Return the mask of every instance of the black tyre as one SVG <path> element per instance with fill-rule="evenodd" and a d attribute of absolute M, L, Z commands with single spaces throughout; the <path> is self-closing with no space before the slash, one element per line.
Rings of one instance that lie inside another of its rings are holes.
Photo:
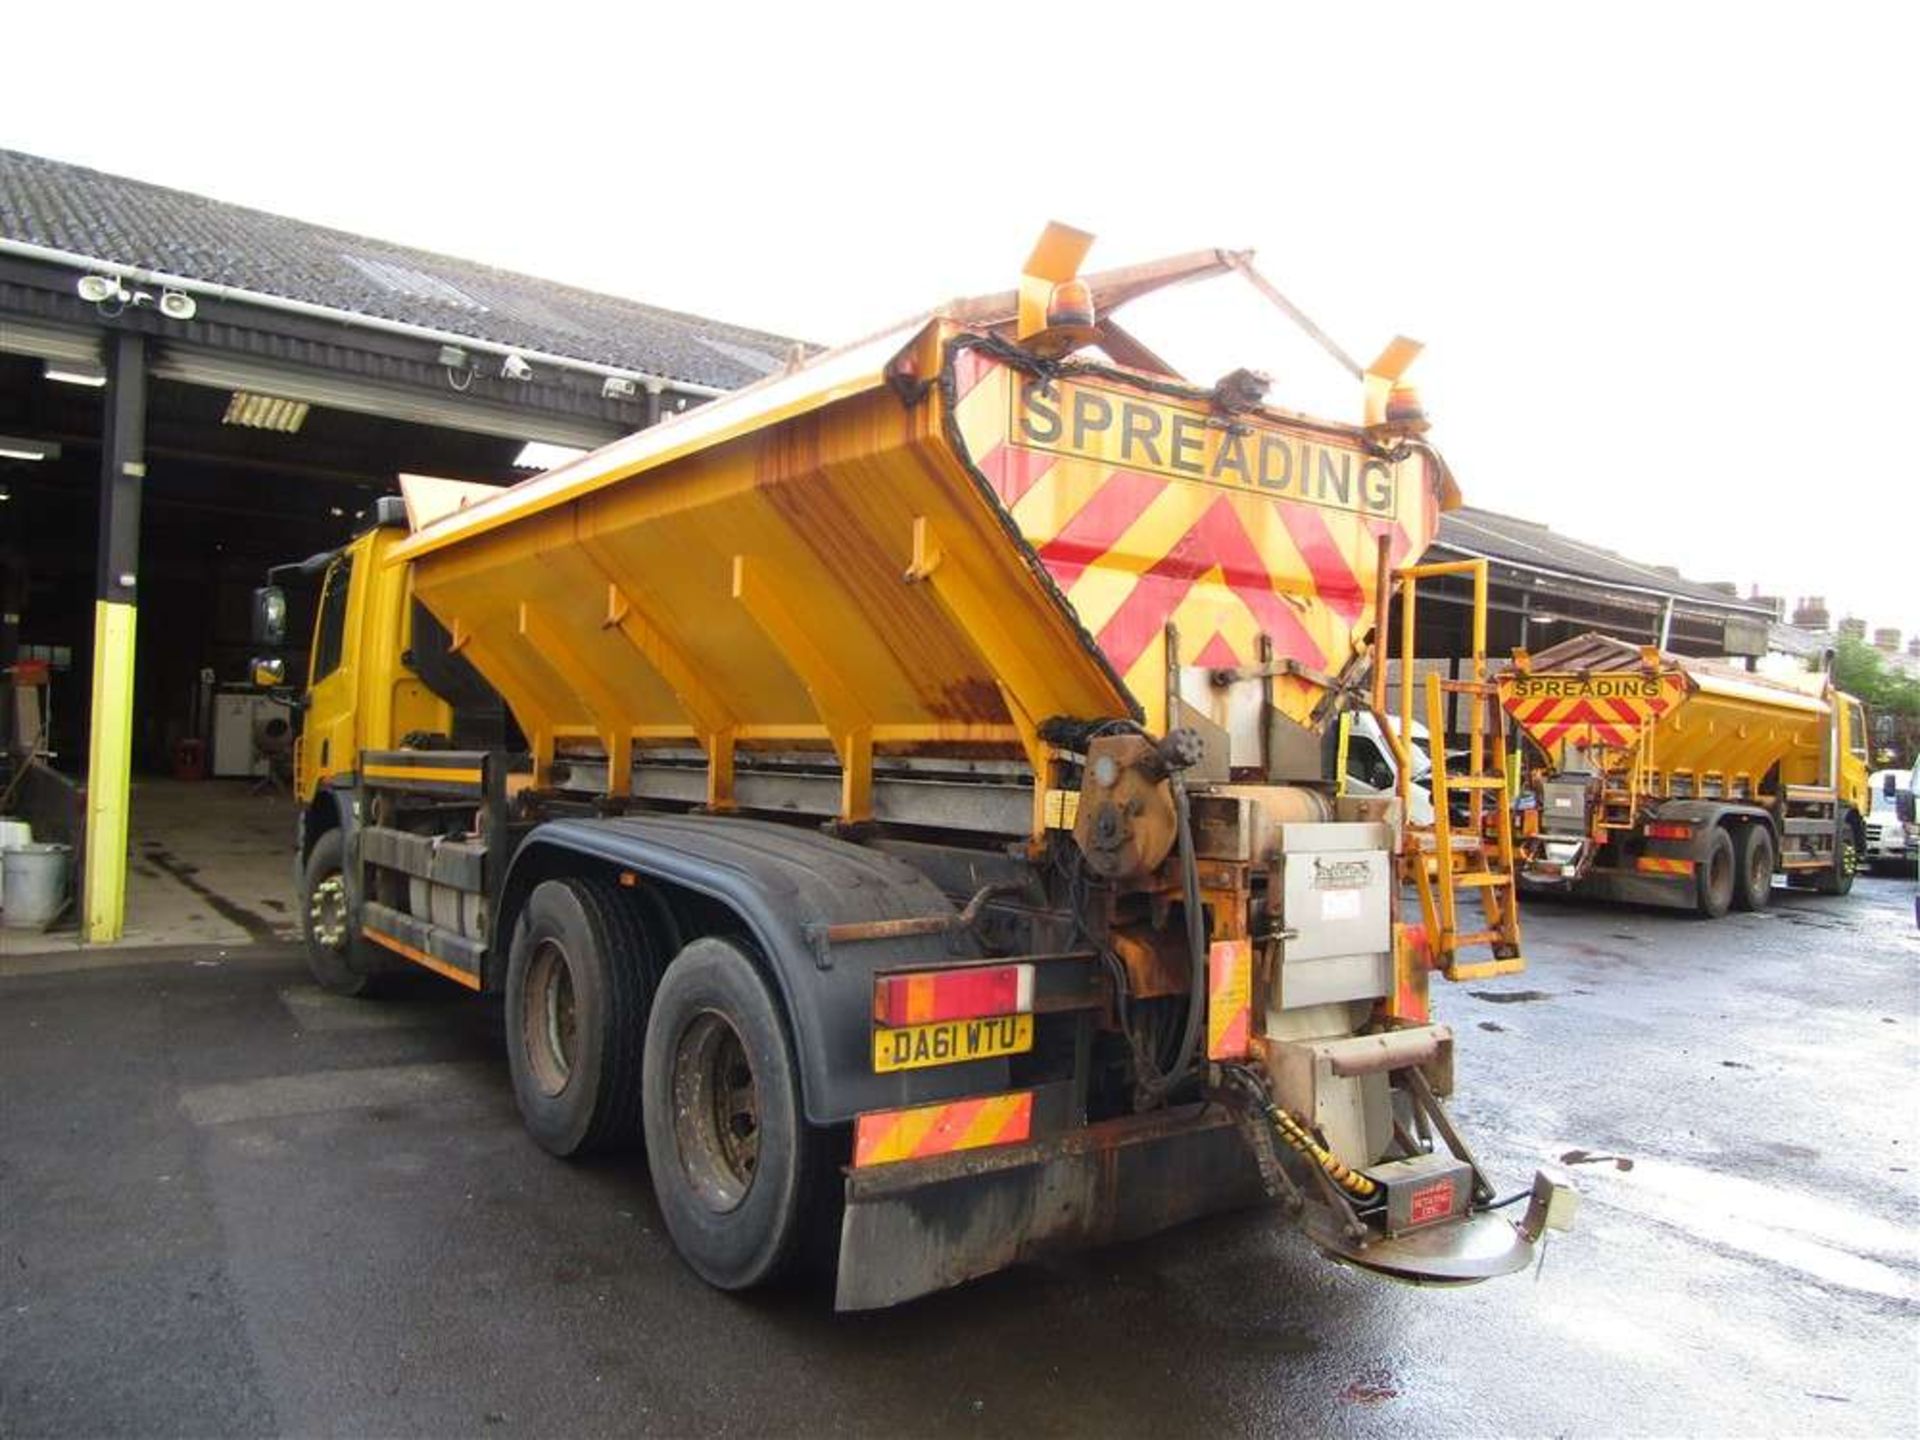
<path fill-rule="evenodd" d="M 1725 915 L 1732 906 L 1736 889 L 1736 858 L 1733 840 L 1725 828 L 1716 828 L 1711 835 L 1704 858 L 1697 862 L 1695 872 L 1697 913 L 1705 918 L 1716 919 Z"/>
<path fill-rule="evenodd" d="M 1849 893 L 1861 864 L 1863 849 L 1860 835 L 1851 819 L 1842 819 L 1836 835 L 1836 864 L 1829 870 L 1819 872 L 1815 888 L 1821 894 L 1841 896 Z"/>
<path fill-rule="evenodd" d="M 667 968 L 649 1022 L 645 1063 L 645 1128 L 650 1172 L 668 1230 L 683 1258 L 709 1283 L 728 1291 L 751 1288 L 785 1273 L 805 1251 L 824 1148 L 809 1131 L 802 1107 L 794 1055 L 777 998 L 747 953 L 732 941 L 707 937 L 688 944 Z"/>
<path fill-rule="evenodd" d="M 1734 898 L 1735 905 L 1742 910 L 1760 911 L 1770 904 L 1775 853 L 1771 833 L 1763 824 L 1751 823 L 1741 827 L 1736 836 L 1735 849 L 1736 888 Z"/>
<path fill-rule="evenodd" d="M 311 849 L 302 873 L 301 921 L 309 969 L 317 983 L 330 992 L 347 997 L 365 997 L 374 992 L 378 978 L 390 969 L 379 949 L 361 935 L 358 919 L 344 871 L 344 838 L 340 829 L 326 831 Z"/>
<path fill-rule="evenodd" d="M 507 1050 L 516 1096 L 526 1129 L 543 1148 L 562 1158 L 635 1143 L 641 1135 L 642 1053 L 658 966 L 633 908 L 611 885 L 577 878 L 542 882 L 532 892 L 516 926 L 510 951 L 505 1001 Z"/>

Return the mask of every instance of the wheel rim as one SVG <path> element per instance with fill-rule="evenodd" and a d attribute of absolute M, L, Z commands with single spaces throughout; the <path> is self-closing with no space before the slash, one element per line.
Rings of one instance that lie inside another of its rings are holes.
<path fill-rule="evenodd" d="M 1843 843 L 1842 856 L 1843 875 L 1849 879 L 1857 875 L 1859 868 L 1859 848 L 1850 831 Z"/>
<path fill-rule="evenodd" d="M 522 1043 L 534 1083 L 545 1096 L 557 1096 L 567 1087 L 577 1058 L 578 1036 L 575 997 L 570 966 L 562 946 L 550 939 L 540 941 L 530 962 L 522 1004 Z"/>
<path fill-rule="evenodd" d="M 755 1078 L 744 1042 L 730 1021 L 716 1011 L 702 1011 L 682 1032 L 675 1049 L 672 1074 L 675 1132 L 680 1162 L 691 1188 L 712 1211 L 723 1213 L 733 1210 L 746 1198 L 756 1171 L 760 1133 Z"/>
<path fill-rule="evenodd" d="M 315 941 L 324 948 L 336 952 L 344 952 L 347 941 L 347 906 L 344 875 L 335 870 L 326 875 L 313 887 L 308 903 L 311 932 Z"/>
<path fill-rule="evenodd" d="M 1772 867 L 1771 855 L 1763 845 L 1756 843 L 1750 848 L 1747 881 L 1747 886 L 1750 896 L 1764 893 L 1771 883 Z"/>

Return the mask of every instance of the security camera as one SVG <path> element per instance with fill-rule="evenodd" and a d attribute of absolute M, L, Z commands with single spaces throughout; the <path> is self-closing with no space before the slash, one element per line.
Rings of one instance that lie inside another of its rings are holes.
<path fill-rule="evenodd" d="M 166 317 L 179 321 L 191 320 L 197 312 L 197 302 L 191 295 L 174 290 L 168 290 L 163 293 L 158 307 Z"/>
<path fill-rule="evenodd" d="M 631 399 L 637 394 L 637 386 L 633 380 L 617 376 L 607 376 L 603 383 L 602 395 L 604 399 Z"/>
<path fill-rule="evenodd" d="M 101 304 L 112 302 L 125 303 L 132 298 L 116 278 L 92 274 L 81 277 L 76 287 L 79 296 L 90 303 Z"/>
<path fill-rule="evenodd" d="M 519 381 L 530 381 L 533 376 L 533 369 L 523 358 L 516 354 L 509 353 L 503 360 L 500 373 L 503 378 Z"/>

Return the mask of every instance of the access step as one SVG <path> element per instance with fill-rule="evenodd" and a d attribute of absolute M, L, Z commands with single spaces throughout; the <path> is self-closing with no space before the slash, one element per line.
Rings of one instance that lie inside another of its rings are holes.
<path fill-rule="evenodd" d="M 1515 956 L 1454 965 L 1443 972 L 1449 980 L 1456 982 L 1487 979 L 1524 972 L 1527 964 L 1522 957 Z"/>

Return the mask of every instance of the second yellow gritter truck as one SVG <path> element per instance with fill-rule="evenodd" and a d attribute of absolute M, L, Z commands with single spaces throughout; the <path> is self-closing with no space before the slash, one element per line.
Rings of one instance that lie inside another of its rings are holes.
<path fill-rule="evenodd" d="M 1794 886 L 1845 895 L 1865 854 L 1869 736 L 1862 705 L 1817 674 L 1795 683 L 1589 633 L 1532 656 L 1521 650 L 1497 681 L 1501 702 L 1524 736 L 1531 800 L 1517 868 L 1524 885 L 1689 909 L 1708 918 L 1767 906 L 1776 872 Z"/>
<path fill-rule="evenodd" d="M 1344 707 L 1380 708 L 1386 650 L 1377 621 L 1458 496 L 1401 374 L 1419 347 L 1401 340 L 1363 371 L 1361 424 L 1319 421 L 1271 406 L 1254 371 L 1192 384 L 1113 320 L 1117 308 L 1158 287 L 1239 271 L 1272 297 L 1244 255 L 1210 251 L 1090 277 L 1079 273 L 1091 236 L 1056 225 L 1040 240 L 1015 292 L 951 304 L 507 489 L 412 479 L 363 535 L 306 567 L 324 575 L 298 745 L 300 888 L 311 967 L 328 988 L 363 995 L 409 964 L 503 998 L 509 1067 L 528 1131 L 555 1155 L 643 1143 L 666 1227 L 687 1263 L 717 1287 L 745 1289 L 816 1255 L 833 1257 L 840 1308 L 887 1306 L 1055 1248 L 1137 1235 L 1228 1206 L 1277 1201 L 1330 1255 L 1402 1277 L 1460 1283 L 1522 1268 L 1574 1198 L 1550 1177 L 1503 1198 L 1449 1116 L 1455 1036 L 1429 1012 L 1429 976 L 1489 977 L 1521 968 L 1510 857 L 1471 838 L 1440 850 L 1393 796 L 1339 795 L 1320 737 Z M 262 646 L 284 643 L 286 596 L 270 585 L 257 598 Z M 1480 928 L 1455 928 L 1454 889 L 1479 897 Z M 1402 880 L 1419 882 L 1420 913 L 1401 915 Z"/>

